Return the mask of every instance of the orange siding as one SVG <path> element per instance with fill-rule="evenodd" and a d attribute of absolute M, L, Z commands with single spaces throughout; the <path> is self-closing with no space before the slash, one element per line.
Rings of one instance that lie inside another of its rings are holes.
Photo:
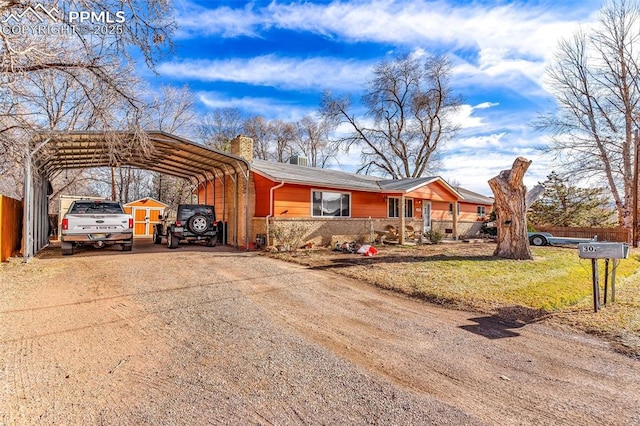
<path fill-rule="evenodd" d="M 453 202 L 457 200 L 457 196 L 453 193 L 440 182 L 433 182 L 428 185 L 417 189 L 411 192 L 406 194 L 405 196 L 411 198 L 423 199 L 435 201 L 442 201 Z M 448 203 L 447 206 L 448 209 Z"/>
<path fill-rule="evenodd" d="M 279 183 L 270 180 L 254 173 L 253 175 L 255 191 L 255 217 L 265 217 L 270 214 L 270 189 L 279 184 Z"/>
<path fill-rule="evenodd" d="M 307 218 L 312 217 L 311 202 L 313 190 L 318 190 L 349 193 L 351 202 L 351 218 L 387 218 L 388 214 L 387 197 L 400 197 L 400 193 L 385 193 L 338 189 L 300 184 L 285 183 L 282 187 L 274 190 L 273 213 L 275 217 Z M 451 220 L 451 215 L 449 211 L 449 203 L 458 201 L 456 195 L 440 182 L 435 182 L 406 194 L 405 197 L 414 199 L 413 219 L 422 219 L 423 200 L 432 202 L 432 219 L 437 220 Z M 270 198 L 271 189 L 281 184 L 253 172 L 252 176 L 255 194 L 255 217 L 265 217 L 271 213 Z M 461 203 L 459 220 L 476 220 L 476 204 L 467 205 Z M 216 178 L 215 203 L 217 212 L 222 203 L 222 182 Z M 198 195 L 201 202 L 211 203 L 213 196 L 212 184 L 207 183 L 207 197 L 205 202 L 203 187 L 199 189 Z M 490 206 L 486 206 L 486 212 L 490 213 Z"/>
<path fill-rule="evenodd" d="M 458 221 L 474 221 L 479 220 L 477 214 L 477 206 L 481 205 L 485 205 L 485 215 L 488 216 L 492 209 L 492 205 L 487 205 L 474 203 L 458 202 L 459 206 L 459 210 Z M 432 216 L 434 220 L 452 220 L 449 202 L 432 202 Z"/>
<path fill-rule="evenodd" d="M 311 189 L 309 186 L 286 184 L 282 188 L 278 188 L 274 193 L 274 206 L 273 215 L 276 217 L 311 217 Z"/>
<path fill-rule="evenodd" d="M 466 203 L 460 203 L 460 217 L 459 215 L 460 220 L 464 220 L 471 221 L 480 220 L 477 211 L 477 207 L 484 204 Z M 485 209 L 485 217 L 489 215 L 492 209 L 492 205 L 484 205 Z"/>
<path fill-rule="evenodd" d="M 22 234 L 22 225 L 23 207 L 21 201 L 0 195 L 0 261 L 4 261 L 9 257 L 20 250 Z"/>
<path fill-rule="evenodd" d="M 432 220 L 452 220 L 452 215 L 449 210 L 450 202 L 436 201 L 432 201 Z"/>
<path fill-rule="evenodd" d="M 225 201 L 229 203 L 229 200 L 225 200 L 224 191 L 224 185 L 223 178 L 217 178 L 212 182 L 210 181 L 206 183 L 206 192 L 203 185 L 198 188 L 198 199 L 200 204 L 214 205 L 217 220 L 223 220 L 223 212 Z M 231 182 L 230 178 L 227 183 Z"/>
<path fill-rule="evenodd" d="M 379 193 L 359 192 L 352 192 L 351 211 L 351 216 L 357 218 L 387 218 L 387 202 L 383 194 Z"/>
<path fill-rule="evenodd" d="M 306 218 L 311 217 L 311 198 L 313 190 L 318 190 L 351 193 L 351 218 L 386 218 L 388 214 L 388 197 L 401 197 L 398 193 L 369 192 L 352 190 L 353 191 L 315 186 L 287 183 L 274 191 L 274 208 L 273 213 L 275 217 L 287 217 Z M 422 219 L 422 212 L 423 200 L 432 201 L 432 219 L 437 220 L 450 220 L 449 203 L 457 201 L 456 195 L 450 191 L 447 187 L 439 182 L 435 182 L 409 193 L 405 197 L 414 199 L 414 206 L 413 219 Z M 270 189 L 279 184 L 261 176 L 254 174 L 254 178 L 256 194 L 256 217 L 264 217 L 270 213 L 269 204 Z"/>
<path fill-rule="evenodd" d="M 306 218 L 311 217 L 311 206 L 312 190 L 318 190 L 351 193 L 351 217 L 386 217 L 387 207 L 383 194 L 366 192 L 341 190 L 319 186 L 312 186 L 286 183 L 283 187 L 274 190 L 274 203 L 273 216 L 278 217 L 287 217 Z M 255 217 L 265 217 L 270 214 L 270 193 L 272 188 L 281 184 L 256 174 L 253 174 L 256 201 L 255 212 Z"/>

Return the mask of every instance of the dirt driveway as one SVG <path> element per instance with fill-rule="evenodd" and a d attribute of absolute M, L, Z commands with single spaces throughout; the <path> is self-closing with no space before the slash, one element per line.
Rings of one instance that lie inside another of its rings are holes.
<path fill-rule="evenodd" d="M 460 424 L 625 425 L 640 424 L 640 362 L 611 352 L 604 343 L 586 336 L 566 333 L 538 324 L 509 324 L 467 312 L 447 310 L 404 298 L 337 275 L 230 249 L 183 246 L 175 250 L 138 244 L 130 254 L 117 251 L 87 251 L 62 259 L 59 250 L 50 250 L 27 264 L 15 262 L 0 266 L 0 424 Z"/>

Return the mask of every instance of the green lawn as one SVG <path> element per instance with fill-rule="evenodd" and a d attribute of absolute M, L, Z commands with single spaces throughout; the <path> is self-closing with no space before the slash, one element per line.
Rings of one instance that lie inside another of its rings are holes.
<path fill-rule="evenodd" d="M 576 251 L 563 248 L 532 248 L 533 261 L 518 261 L 490 258 L 471 258 L 442 256 L 436 259 L 408 264 L 401 272 L 411 284 L 412 292 L 430 298 L 449 300 L 453 299 L 471 305 L 518 305 L 528 308 L 549 311 L 556 311 L 580 305 L 587 299 L 592 302 L 591 260 L 578 259 Z M 624 284 L 624 279 L 635 273 L 640 267 L 640 259 L 635 255 L 628 259 L 621 260 L 616 269 L 616 289 L 619 293 Z M 600 284 L 604 285 L 604 261 L 599 260 Z M 614 263 L 610 262 L 610 274 Z"/>

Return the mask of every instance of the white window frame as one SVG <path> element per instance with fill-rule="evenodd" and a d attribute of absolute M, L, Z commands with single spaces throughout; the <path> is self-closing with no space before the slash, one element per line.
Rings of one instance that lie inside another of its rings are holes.
<path fill-rule="evenodd" d="M 415 206 L 415 200 L 412 198 L 405 198 L 405 219 L 414 219 L 414 214 L 413 210 Z M 400 197 L 387 197 L 387 212 L 388 218 L 399 218 L 399 205 L 397 209 L 398 211 L 398 216 L 392 216 L 388 213 L 390 213 L 390 206 L 391 200 L 395 200 L 399 203 Z M 411 208 L 407 208 L 409 203 L 411 203 Z"/>
<path fill-rule="evenodd" d="M 324 219 L 333 218 L 351 218 L 352 206 L 352 193 L 349 191 L 329 190 L 325 189 L 314 189 L 312 188 L 310 192 L 310 216 L 313 218 L 326 218 Z M 320 216 L 314 214 L 314 198 L 313 196 L 315 192 L 326 193 L 333 193 L 343 195 L 348 195 L 349 197 L 348 216 L 332 216 L 318 215 Z"/>
<path fill-rule="evenodd" d="M 481 205 L 477 205 L 477 215 L 478 217 L 482 217 L 486 216 L 486 206 Z"/>

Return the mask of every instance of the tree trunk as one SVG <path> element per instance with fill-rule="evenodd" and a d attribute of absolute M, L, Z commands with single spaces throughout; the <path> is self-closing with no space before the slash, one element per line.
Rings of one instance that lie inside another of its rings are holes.
<path fill-rule="evenodd" d="M 488 181 L 495 198 L 495 205 L 497 233 L 497 246 L 493 256 L 510 259 L 521 260 L 533 260 L 529 247 L 526 223 L 526 188 L 522 182 L 523 176 L 532 162 L 522 157 L 518 157 L 514 162 L 511 170 L 504 170 L 497 176 Z"/>

